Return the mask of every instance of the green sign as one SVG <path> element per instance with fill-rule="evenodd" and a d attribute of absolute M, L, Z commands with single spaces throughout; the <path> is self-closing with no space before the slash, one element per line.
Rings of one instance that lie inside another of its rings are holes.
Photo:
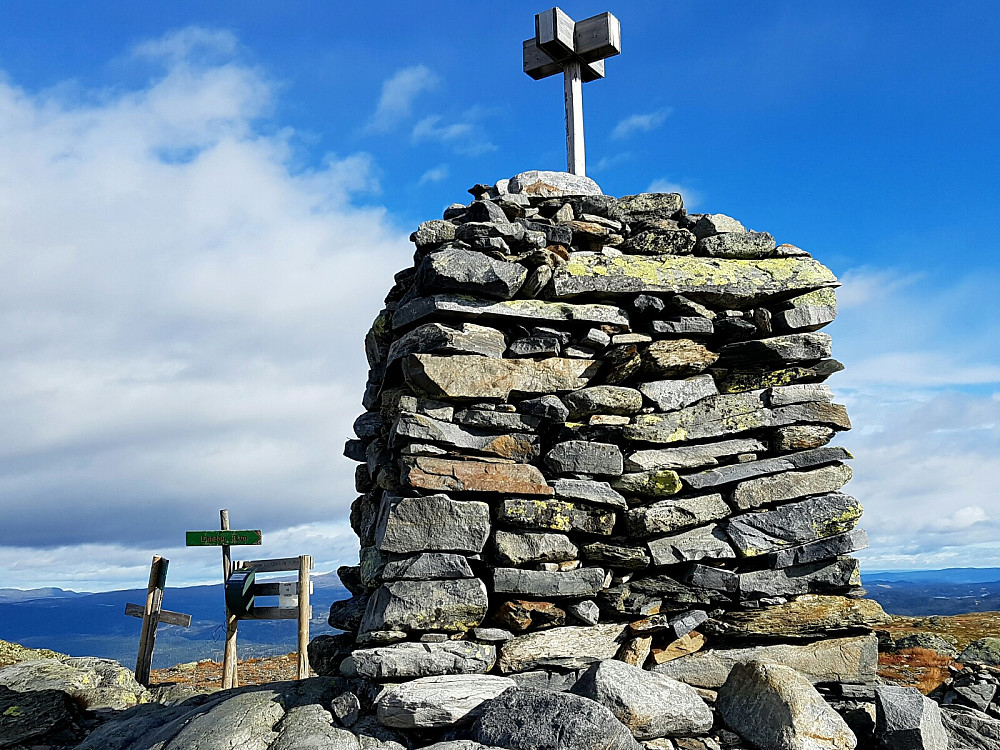
<path fill-rule="evenodd" d="M 224 546 L 261 545 L 262 535 L 260 530 L 211 530 L 209 531 L 186 531 L 186 546 Z"/>

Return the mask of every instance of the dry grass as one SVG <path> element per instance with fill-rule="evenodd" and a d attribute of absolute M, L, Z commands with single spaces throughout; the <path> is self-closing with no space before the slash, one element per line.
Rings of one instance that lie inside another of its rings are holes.
<path fill-rule="evenodd" d="M 151 686 L 171 684 L 182 684 L 200 688 L 220 688 L 222 679 L 222 663 L 209 660 L 204 660 L 151 671 L 150 682 Z M 295 679 L 297 670 L 297 653 L 294 652 L 283 656 L 239 660 L 237 668 L 239 685 L 254 685 Z"/>
<path fill-rule="evenodd" d="M 895 653 L 882 653 L 879 657 L 879 676 L 900 685 L 917 688 L 926 695 L 939 685 L 949 676 L 948 667 L 956 664 L 951 658 L 929 649 L 919 648 L 908 648 Z"/>

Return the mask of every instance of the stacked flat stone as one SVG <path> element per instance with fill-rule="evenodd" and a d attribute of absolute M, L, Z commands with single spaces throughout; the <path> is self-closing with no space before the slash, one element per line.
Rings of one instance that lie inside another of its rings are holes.
<path fill-rule="evenodd" d="M 849 451 L 829 443 L 851 424 L 823 381 L 841 368 L 822 329 L 836 317 L 835 276 L 806 252 L 720 214 L 688 214 L 675 192 L 606 197 L 592 180 L 561 173 L 531 172 L 472 189 L 473 202 L 449 206 L 442 219 L 425 222 L 413 233 L 414 265 L 399 272 L 364 345 L 371 369 L 360 416 L 344 454 L 359 462 L 351 523 L 360 540 L 360 562 L 338 571 L 352 598 L 332 606 L 330 624 L 347 632 L 323 669 L 382 682 L 443 675 L 494 673 L 508 679 L 481 688 L 499 693 L 512 681 L 523 688 L 569 689 L 593 663 L 615 658 L 701 688 L 719 689 L 735 664 L 758 660 L 791 667 L 814 683 L 865 684 L 874 681 L 878 646 L 871 627 L 886 620 L 877 604 L 863 599 L 855 551 L 866 547 L 859 502 L 842 491 L 851 476 Z"/>

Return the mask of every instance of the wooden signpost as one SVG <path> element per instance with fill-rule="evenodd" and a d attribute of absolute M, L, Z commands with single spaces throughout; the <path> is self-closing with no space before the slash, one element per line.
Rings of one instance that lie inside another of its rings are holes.
<path fill-rule="evenodd" d="M 309 620 L 311 616 L 310 596 L 312 589 L 310 573 L 313 567 L 313 557 L 308 555 L 270 560 L 232 561 L 230 547 L 241 545 L 261 545 L 262 535 L 260 530 L 230 530 L 228 509 L 220 510 L 220 530 L 186 532 L 186 546 L 222 546 L 223 576 L 225 587 L 226 638 L 224 651 L 222 688 L 238 687 L 236 646 L 239 620 L 298 619 L 298 680 L 308 677 L 307 649 L 309 638 Z M 260 582 L 256 580 L 256 573 L 298 571 L 298 582 Z M 279 596 L 279 606 L 256 606 L 257 596 Z"/>
<path fill-rule="evenodd" d="M 535 16 L 535 37 L 523 41 L 523 65 L 525 73 L 537 80 L 563 71 L 566 116 L 568 172 L 582 176 L 586 174 L 582 102 L 582 83 L 604 77 L 605 59 L 621 52 L 620 21 L 610 13 L 604 13 L 576 22 L 560 9 L 556 7 Z"/>
<path fill-rule="evenodd" d="M 125 614 L 143 619 L 134 678 L 143 685 L 148 687 L 157 628 L 160 623 L 189 627 L 191 623 L 191 615 L 162 610 L 162 603 L 169 560 L 158 555 L 153 555 L 145 605 L 125 604 Z"/>

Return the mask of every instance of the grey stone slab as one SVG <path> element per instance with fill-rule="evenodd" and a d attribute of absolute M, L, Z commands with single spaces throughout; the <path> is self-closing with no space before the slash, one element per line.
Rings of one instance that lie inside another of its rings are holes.
<path fill-rule="evenodd" d="M 673 255 L 646 256 L 638 255 L 609 256 L 598 254 L 573 253 L 566 264 L 555 269 L 552 284 L 553 294 L 558 298 L 587 294 L 612 295 L 636 293 L 662 293 L 681 294 L 702 303 L 749 308 L 779 297 L 837 285 L 836 277 L 827 268 L 811 258 L 772 258 L 757 260 L 742 260 Z"/>
<path fill-rule="evenodd" d="M 829 358 L 832 353 L 832 339 L 828 334 L 819 332 L 789 334 L 763 339 L 736 342 L 724 346 L 720 353 L 721 361 L 731 366 L 751 365 L 756 366 L 790 363 Z"/>
<path fill-rule="evenodd" d="M 783 568 L 828 559 L 866 549 L 869 543 L 867 535 L 863 529 L 856 528 L 851 531 L 817 540 L 803 544 L 784 548 L 763 556 L 763 563 L 771 568 Z"/>
<path fill-rule="evenodd" d="M 779 457 L 730 465 L 689 475 L 683 477 L 684 484 L 694 489 L 704 489 L 774 474 L 846 460 L 854 457 L 845 449 L 838 447 L 824 447 L 796 453 L 789 454 Z"/>
<path fill-rule="evenodd" d="M 480 579 L 464 579 L 425 581 L 398 581 L 385 584 L 373 593 L 368 603 L 360 628 L 363 632 L 394 630 L 408 632 L 423 631 L 463 632 L 479 625 L 485 616 L 488 605 L 486 588 Z"/>
<path fill-rule="evenodd" d="M 651 558 L 645 545 L 635 545 L 610 540 L 606 542 L 593 542 L 582 546 L 582 556 L 588 560 L 603 563 L 615 569 L 638 570 L 650 566 Z"/>
<path fill-rule="evenodd" d="M 455 240 L 456 225 L 449 221 L 443 220 L 432 220 L 421 223 L 416 231 L 410 235 L 410 241 L 420 247 L 440 245 Z"/>
<path fill-rule="evenodd" d="M 629 497 L 655 498 L 672 496 L 682 489 L 682 482 L 675 471 L 666 469 L 659 470 L 624 474 L 611 480 L 611 486 Z"/>
<path fill-rule="evenodd" d="M 984 712 L 969 707 L 954 705 L 946 705 L 941 707 L 943 723 L 949 736 L 949 747 L 953 750 L 1000 750 L 1000 721 Z"/>
<path fill-rule="evenodd" d="M 554 480 L 551 484 L 555 491 L 555 496 L 563 499 L 581 501 L 592 505 L 607 506 L 623 510 L 627 509 L 627 504 L 624 496 L 614 489 L 606 482 L 594 480 L 586 480 L 561 478 Z"/>
<path fill-rule="evenodd" d="M 815 330 L 833 321 L 837 314 L 837 304 L 835 291 L 831 289 L 820 289 L 793 298 L 776 306 L 772 311 L 772 326 L 777 330 L 799 330 L 810 331 Z"/>
<path fill-rule="evenodd" d="M 430 316 L 452 317 L 469 319 L 506 320 L 513 322 L 561 321 L 596 324 L 629 325 L 628 313 L 619 307 L 602 304 L 571 304 L 557 301 L 523 300 L 495 301 L 470 298 L 466 295 L 440 294 L 411 300 L 394 311 L 392 320 L 394 329 L 403 329 Z"/>
<path fill-rule="evenodd" d="M 658 566 L 669 565 L 681 562 L 691 562 L 703 559 L 720 559 L 735 558 L 736 554 L 729 542 L 721 524 L 711 524 L 686 531 L 650 540 L 648 545 L 654 564 Z"/>
<path fill-rule="evenodd" d="M 771 407 L 814 401 L 832 402 L 833 394 L 828 385 L 818 383 L 803 383 L 771 388 L 767 397 Z"/>
<path fill-rule="evenodd" d="M 423 399 L 412 396 L 405 395 L 400 397 L 397 403 L 398 412 L 407 412 L 416 413 L 446 422 L 452 421 L 454 414 L 454 407 L 446 403 L 429 399 Z"/>
<path fill-rule="evenodd" d="M 640 373 L 646 379 L 683 378 L 700 374 L 717 361 L 718 355 L 700 343 L 688 338 L 655 341 L 642 351 L 640 357 Z"/>
<path fill-rule="evenodd" d="M 715 332 L 713 323 L 709 318 L 689 316 L 687 317 L 678 317 L 666 320 L 653 320 L 650 325 L 654 334 L 680 336 L 711 336 Z"/>
<path fill-rule="evenodd" d="M 538 337 L 526 337 L 513 341 L 508 350 L 508 355 L 512 357 L 538 357 L 559 356 L 561 352 L 561 346 L 557 338 L 537 336 Z"/>
<path fill-rule="evenodd" d="M 566 626 L 537 631 L 522 635 L 504 643 L 500 648 L 499 669 L 505 674 L 543 667 L 556 667 L 562 669 L 581 669 L 596 661 L 613 658 L 625 641 L 627 625 L 623 623 L 608 623 L 588 627 L 578 626 Z"/>
<path fill-rule="evenodd" d="M 521 527 L 566 532 L 571 531 L 591 534 L 610 535 L 614 527 L 616 516 L 615 512 L 606 509 L 592 508 L 561 500 L 549 499 L 529 499 L 514 498 L 503 500 L 497 514 L 498 522 Z"/>
<path fill-rule="evenodd" d="M 509 412 L 492 411 L 479 409 L 464 409 L 454 413 L 454 423 L 470 427 L 490 429 L 496 431 L 519 432 L 537 432 L 543 422 L 541 417 Z"/>
<path fill-rule="evenodd" d="M 859 562 L 854 558 L 847 557 L 828 561 L 822 561 L 779 569 L 742 572 L 737 574 L 740 599 L 749 600 L 771 597 L 792 596 L 811 593 L 827 593 L 841 591 L 860 585 Z"/>
<path fill-rule="evenodd" d="M 499 529 L 494 533 L 493 546 L 494 555 L 499 563 L 514 567 L 530 563 L 553 562 L 562 562 L 576 559 L 578 555 L 578 547 L 564 534 L 528 532 L 512 532 Z"/>
<path fill-rule="evenodd" d="M 623 438 L 632 441 L 663 444 L 715 438 L 771 427 L 779 427 L 799 423 L 821 424 L 841 429 L 850 429 L 850 423 L 843 405 L 814 402 L 790 405 L 769 409 L 765 402 L 764 391 L 734 392 L 706 398 L 691 406 L 665 414 L 637 415 L 634 424 L 623 428 Z"/>
<path fill-rule="evenodd" d="M 666 500 L 649 505 L 636 508 L 629 511 L 627 517 L 630 534 L 636 537 L 646 537 L 658 534 L 669 534 L 724 518 L 732 513 L 720 494 L 711 494 Z"/>
<path fill-rule="evenodd" d="M 390 365 L 408 354 L 421 353 L 458 354 L 475 354 L 493 358 L 501 358 L 507 347 L 506 339 L 503 333 L 495 329 L 471 323 L 456 323 L 452 325 L 431 322 L 420 325 L 402 335 L 390 345 L 386 363 Z"/>
<path fill-rule="evenodd" d="M 569 605 L 565 610 L 580 621 L 588 625 L 595 625 L 599 622 L 600 616 L 600 611 L 598 605 L 592 600 L 584 600 Z"/>
<path fill-rule="evenodd" d="M 782 549 L 850 532 L 857 524 L 862 514 L 862 507 L 855 498 L 844 494 L 833 493 L 783 505 L 771 510 L 734 516 L 726 522 L 725 528 L 730 540 L 742 557 L 753 557 Z"/>
<path fill-rule="evenodd" d="M 486 503 L 475 501 L 454 501 L 442 494 L 411 498 L 386 494 L 383 499 L 376 534 L 376 546 L 382 552 L 403 554 L 428 551 L 479 553 L 483 549 L 490 530 L 490 510 Z"/>
<path fill-rule="evenodd" d="M 487 705 L 474 730 L 475 740 L 484 744 L 519 750 L 640 750 L 641 746 L 607 708 L 586 698 L 566 693 L 520 687 L 509 690 Z"/>
<path fill-rule="evenodd" d="M 545 456 L 545 463 L 554 473 L 576 473 L 602 475 L 620 475 L 623 470 L 623 457 L 619 448 L 613 444 L 576 440 L 557 443 Z"/>
<path fill-rule="evenodd" d="M 415 555 L 391 560 L 386 562 L 381 572 L 382 579 L 387 581 L 394 580 L 425 580 L 459 578 L 473 578 L 473 573 L 465 556 L 452 553 L 426 552 Z"/>
<path fill-rule="evenodd" d="M 870 683 L 875 680 L 878 661 L 878 642 L 874 635 L 856 637 L 828 639 L 805 645 L 781 644 L 756 646 L 734 649 L 712 649 L 688 655 L 654 667 L 653 671 L 698 687 L 716 689 L 724 684 L 733 666 L 754 661 L 782 665 L 792 668 L 814 683 L 842 682 L 847 683 Z"/>
<path fill-rule="evenodd" d="M 387 687 L 379 694 L 375 704 L 378 720 L 385 726 L 402 729 L 441 729 L 472 724 L 485 704 L 516 685 L 510 678 L 493 675 L 461 674 L 426 677 Z"/>
<path fill-rule="evenodd" d="M 600 568 L 580 568 L 575 570 L 550 572 L 512 568 L 497 568 L 493 571 L 493 590 L 499 594 L 509 594 L 533 597 L 584 597 L 593 596 L 604 588 L 605 571 Z"/>
<path fill-rule="evenodd" d="M 717 465 L 718 459 L 745 454 L 762 452 L 767 450 L 766 444 L 760 440 L 752 438 L 726 440 L 718 442 L 662 449 L 655 449 L 638 451 L 628 454 L 625 459 L 625 470 L 631 472 L 664 469 L 689 469 Z"/>
<path fill-rule="evenodd" d="M 700 375 L 686 379 L 680 380 L 673 379 L 648 382 L 638 384 L 637 388 L 642 394 L 655 403 L 660 411 L 671 411 L 691 405 L 707 397 L 718 395 L 718 390 L 714 380 L 711 375 Z"/>
<path fill-rule="evenodd" d="M 689 229 L 700 239 L 724 233 L 743 233 L 747 231 L 744 225 L 737 220 L 726 215 L 718 214 L 700 214 L 695 221 L 689 221 Z"/>
<path fill-rule="evenodd" d="M 605 385 L 587 387 L 567 394 L 563 400 L 570 410 L 571 416 L 575 419 L 585 418 L 594 414 L 629 415 L 637 413 L 643 406 L 642 394 L 635 389 L 618 386 Z"/>
<path fill-rule="evenodd" d="M 358 738 L 348 730 L 334 726 L 332 714 L 317 703 L 291 707 L 275 728 L 278 733 L 277 739 L 269 746 L 268 750 L 359 750 Z"/>
<path fill-rule="evenodd" d="M 942 722 L 941 711 L 938 704 L 920 693 L 916 688 L 891 685 L 879 685 L 875 687 L 876 736 L 886 750 L 948 750 L 949 740 Z"/>
<path fill-rule="evenodd" d="M 820 425 L 791 425 L 784 427 L 780 427 L 774 431 L 771 443 L 773 450 L 777 452 L 789 452 L 820 447 L 827 444 L 837 432 L 833 428 Z"/>
<path fill-rule="evenodd" d="M 535 434 L 512 432 L 499 433 L 494 429 L 486 429 L 439 421 L 423 415 L 404 412 L 400 414 L 394 423 L 390 436 L 390 445 L 397 446 L 408 441 L 436 443 L 454 449 L 504 458 L 526 463 L 537 457 L 539 452 L 539 439 Z"/>
<path fill-rule="evenodd" d="M 496 649 L 494 645 L 476 643 L 471 641 L 446 641 L 441 643 L 421 643 L 409 642 L 367 649 L 356 649 L 341 666 L 341 672 L 348 677 L 358 676 L 376 680 L 405 679 L 448 674 L 484 674 L 492 669 L 496 661 Z"/>
<path fill-rule="evenodd" d="M 465 210 L 462 218 L 463 222 L 488 222 L 507 223 L 508 219 L 506 214 L 500 206 L 490 200 L 484 199 L 477 199 L 468 205 Z"/>
<path fill-rule="evenodd" d="M 572 688 L 573 693 L 590 699 L 608 708 L 631 732 L 637 740 L 648 740 L 669 737 L 707 734 L 712 727 L 714 719 L 712 711 L 692 687 L 678 681 L 623 662 L 611 659 L 594 664 L 583 673 Z"/>
<path fill-rule="evenodd" d="M 683 582 L 698 589 L 703 589 L 727 594 L 738 593 L 739 579 L 737 574 L 730 570 L 714 567 L 709 565 L 693 564 L 684 573 L 681 578 Z"/>
<path fill-rule="evenodd" d="M 803 471 L 791 471 L 776 475 L 747 480 L 736 485 L 730 498 L 731 502 L 740 510 L 747 510 L 811 495 L 816 495 L 836 492 L 850 480 L 853 474 L 852 469 L 845 464 L 835 463 L 818 469 Z"/>
<path fill-rule="evenodd" d="M 405 381 L 415 392 L 435 398 L 480 399 L 508 400 L 512 392 L 530 394 L 571 391 L 586 386 L 600 368 L 600 363 L 584 360 L 552 357 L 545 359 L 495 359 L 470 355 L 439 356 L 424 354 L 413 354 L 403 359 L 403 373 Z"/>
<path fill-rule="evenodd" d="M 718 692 L 716 708 L 726 725 L 756 746 L 776 750 L 803 750 L 820 747 L 830 750 L 854 750 L 858 740 L 845 721 L 824 699 L 810 681 L 790 667 L 759 662 L 734 665 L 726 681 Z"/>
<path fill-rule="evenodd" d="M 775 254 L 775 241 L 771 233 L 748 231 L 746 232 L 728 232 L 717 234 L 699 239 L 695 247 L 695 252 L 716 258 L 751 259 L 767 258 Z"/>
<path fill-rule="evenodd" d="M 518 402 L 518 411 L 554 422 L 561 423 L 566 421 L 569 415 L 569 410 L 557 396 L 550 394 Z"/>
<path fill-rule="evenodd" d="M 629 223 L 640 223 L 671 218 L 683 210 L 683 201 L 680 193 L 643 193 L 621 197 L 617 200 L 618 206 L 622 211 Z"/>

